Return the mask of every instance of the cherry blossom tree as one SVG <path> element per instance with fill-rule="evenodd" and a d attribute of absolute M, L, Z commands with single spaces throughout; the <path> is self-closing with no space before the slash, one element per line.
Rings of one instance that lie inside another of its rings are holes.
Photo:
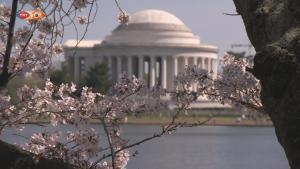
<path fill-rule="evenodd" d="M 125 72 L 114 87 L 115 92 L 111 95 L 105 95 L 95 92 L 91 88 L 85 87 L 78 89 L 75 84 L 61 84 L 57 86 L 46 79 L 44 88 L 32 88 L 25 86 L 17 90 L 17 101 L 12 102 L 10 96 L 4 91 L 8 81 L 17 75 L 27 72 L 43 72 L 48 70 L 51 64 L 51 58 L 63 52 L 60 44 L 67 26 L 72 26 L 76 31 L 78 26 L 86 27 L 82 35 L 77 34 L 78 44 L 84 37 L 97 12 L 97 0 L 71 0 L 67 2 L 60 0 L 12 0 L 11 6 L 0 4 L 0 61 L 1 65 L 0 84 L 2 90 L 0 97 L 0 133 L 8 127 L 12 127 L 22 130 L 28 122 L 40 125 L 36 119 L 49 119 L 53 127 L 68 125 L 75 129 L 65 132 L 56 130 L 52 131 L 41 131 L 32 135 L 28 140 L 27 146 L 23 147 L 26 151 L 18 149 L 14 146 L 0 142 L 0 146 L 7 151 L 0 152 L 0 157 L 7 158 L 1 153 L 10 151 L 20 155 L 10 163 L 0 162 L 0 165 L 9 168 L 27 165 L 29 155 L 34 167 L 41 167 L 46 163 L 57 164 L 64 168 L 101 169 L 124 169 L 133 153 L 129 152 L 130 148 L 172 132 L 181 127 L 193 127 L 201 125 L 209 120 L 192 123 L 180 122 L 179 116 L 189 109 L 191 103 L 195 101 L 200 97 L 206 97 L 211 100 L 257 111 L 263 112 L 260 96 L 260 83 L 253 75 L 246 71 L 247 61 L 242 59 L 238 60 L 229 55 L 225 55 L 222 61 L 223 70 L 216 79 L 212 78 L 211 73 L 196 66 L 186 67 L 184 72 L 180 73 L 174 80 L 174 90 L 169 91 L 157 86 L 148 89 L 143 81 L 134 77 L 128 77 Z M 136 142 L 131 142 L 123 138 L 120 125 L 127 115 L 134 115 L 160 112 L 167 108 L 168 103 L 160 98 L 169 95 L 176 104 L 177 108 L 170 123 L 162 126 L 160 132 Z M 47 13 L 47 17 L 41 20 L 29 23 L 25 26 L 15 25 L 16 16 L 19 11 L 29 8 L 38 8 Z M 115 1 L 120 12 L 117 18 L 121 23 L 127 23 L 130 17 Z M 99 129 L 89 128 L 91 121 L 96 121 L 104 131 L 105 137 L 98 134 Z M 87 16 L 81 15 L 84 10 L 89 11 Z M 79 96 L 74 94 L 78 90 L 82 90 Z M 190 89 L 197 84 L 197 91 Z M 100 140 L 106 140 L 107 144 L 103 144 Z"/>

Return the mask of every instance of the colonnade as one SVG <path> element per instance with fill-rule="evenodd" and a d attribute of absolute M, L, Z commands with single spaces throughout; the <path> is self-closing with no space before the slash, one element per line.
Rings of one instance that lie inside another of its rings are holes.
<path fill-rule="evenodd" d="M 213 73 L 213 77 L 215 76 L 217 69 L 217 62 L 215 58 L 194 57 L 182 56 L 156 56 L 158 57 L 152 56 L 114 56 L 110 57 L 107 57 L 108 61 L 109 72 L 115 81 L 120 78 L 121 74 L 126 71 L 129 76 L 134 75 L 139 78 L 147 81 L 149 88 L 157 84 L 166 89 L 168 88 L 168 79 L 170 79 L 168 76 L 171 76 L 172 79 L 179 74 L 177 73 L 183 71 L 184 67 L 188 65 L 196 65 Z"/>

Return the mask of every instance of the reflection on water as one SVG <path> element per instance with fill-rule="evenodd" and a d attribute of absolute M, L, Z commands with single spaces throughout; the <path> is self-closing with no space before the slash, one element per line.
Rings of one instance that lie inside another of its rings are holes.
<path fill-rule="evenodd" d="M 273 128 L 269 127 L 210 127 L 209 126 L 194 128 L 185 128 L 181 129 L 174 134 L 162 137 L 141 145 L 132 149 L 132 153 L 137 149 L 139 153 L 136 157 L 132 157 L 127 168 L 128 169 L 288 169 L 288 164 L 285 158 L 283 150 L 277 142 Z M 129 125 L 124 127 L 124 133 L 125 137 L 134 141 L 153 135 L 155 131 L 159 130 L 158 126 L 152 126 Z M 20 143 L 25 142 L 21 138 L 13 135 L 14 130 L 7 130 L 1 138 L 10 143 L 18 142 Z M 33 132 L 41 130 L 35 126 L 28 126 L 23 134 L 29 136 Z M 60 130 L 68 130 L 69 128 L 65 127 Z M 99 128 L 97 125 L 92 127 Z"/>

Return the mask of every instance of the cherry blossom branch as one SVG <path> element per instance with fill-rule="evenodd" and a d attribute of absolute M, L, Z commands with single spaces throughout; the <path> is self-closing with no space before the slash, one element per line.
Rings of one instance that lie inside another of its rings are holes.
<path fill-rule="evenodd" d="M 112 162 L 112 168 L 115 169 L 116 169 L 115 160 L 115 153 L 112 141 L 111 136 L 109 132 L 106 124 L 105 119 L 102 119 L 102 123 L 104 128 L 105 134 L 106 134 L 110 149 Z"/>
<path fill-rule="evenodd" d="M 160 137 L 169 132 L 171 132 L 175 130 L 176 129 L 183 127 L 194 127 L 203 125 L 210 121 L 213 117 L 209 117 L 209 118 L 201 122 L 200 121 L 196 123 L 188 124 L 186 122 L 182 123 L 173 123 L 169 124 L 166 128 L 162 130 L 163 131 L 157 134 L 154 134 L 153 136 L 146 138 L 134 143 L 123 147 L 119 150 L 118 150 L 114 153 L 117 153 L 123 150 L 128 149 L 141 144 L 151 140 L 155 138 Z"/>
<path fill-rule="evenodd" d="M 263 110 L 263 108 L 256 105 L 252 104 L 251 103 L 240 100 L 237 98 L 231 96 L 229 97 L 228 98 L 228 99 L 233 101 L 237 103 L 239 103 L 244 106 L 257 111 L 257 112 L 264 113 L 265 113 Z M 215 93 L 206 93 L 206 95 L 215 97 L 219 97 L 222 96 Z"/>
<path fill-rule="evenodd" d="M 0 21 L 5 23 L 8 24 L 10 23 L 4 19 L 0 18 Z"/>
<path fill-rule="evenodd" d="M 116 154 L 124 150 L 126 150 L 130 148 L 138 146 L 142 144 L 150 141 L 156 138 L 162 137 L 164 135 L 168 133 L 178 129 L 178 128 L 187 127 L 195 127 L 203 125 L 210 121 L 213 117 L 209 117 L 209 118 L 201 122 L 200 121 L 196 123 L 188 124 L 186 122 L 182 123 L 177 123 L 173 122 L 168 125 L 169 126 L 164 127 L 160 133 L 156 133 L 149 137 L 148 137 L 136 142 L 123 147 L 120 149 L 114 152 Z M 104 155 L 99 159 L 94 162 L 89 168 L 89 169 L 93 169 L 98 163 L 107 158 L 112 157 L 112 153 L 109 153 L 111 154 Z"/>

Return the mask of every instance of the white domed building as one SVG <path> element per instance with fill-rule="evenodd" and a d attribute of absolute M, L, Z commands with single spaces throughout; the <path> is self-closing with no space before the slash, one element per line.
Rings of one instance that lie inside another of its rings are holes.
<path fill-rule="evenodd" d="M 81 41 L 78 45 L 76 40 L 69 40 L 64 45 L 65 57 L 71 67 L 73 78 L 77 81 L 82 77 L 87 70 L 97 62 L 104 62 L 108 64 L 110 74 L 113 81 L 117 80 L 124 71 L 129 74 L 145 80 L 149 86 L 160 85 L 164 88 L 168 89 L 172 89 L 173 79 L 178 73 L 183 71 L 186 65 L 197 65 L 202 68 L 206 69 L 210 72 L 213 72 L 213 77 L 215 77 L 217 72 L 217 56 L 218 48 L 215 46 L 201 44 L 199 37 L 193 34 L 191 30 L 177 17 L 165 11 L 157 10 L 143 10 L 132 15 L 128 24 L 121 24 L 114 29 L 110 35 L 106 36 L 103 41 Z"/>

